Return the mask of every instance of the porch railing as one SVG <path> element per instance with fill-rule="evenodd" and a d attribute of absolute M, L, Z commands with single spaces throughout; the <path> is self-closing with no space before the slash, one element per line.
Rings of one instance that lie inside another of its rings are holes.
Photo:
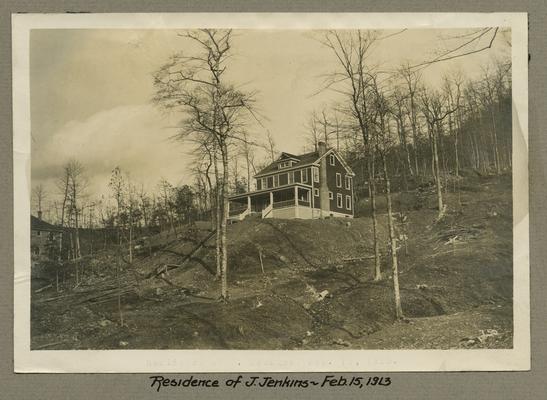
<path fill-rule="evenodd" d="M 273 203 L 273 208 L 276 209 L 282 208 L 293 207 L 295 206 L 295 202 L 294 198 L 289 200 L 281 201 Z M 298 205 L 303 206 L 310 207 L 311 203 L 308 201 L 302 200 L 298 200 Z"/>
<path fill-rule="evenodd" d="M 272 204 L 271 204 L 266 207 L 266 208 L 262 210 L 262 218 L 267 218 L 270 213 L 271 213 L 273 209 Z"/>
<path fill-rule="evenodd" d="M 247 208 L 240 214 L 239 214 L 238 218 L 240 221 L 245 219 L 251 212 L 251 208 Z"/>
<path fill-rule="evenodd" d="M 230 207 L 229 214 L 230 217 L 239 215 L 240 214 L 244 212 L 248 208 L 245 206 L 243 207 L 233 207 L 235 208 Z"/>
<path fill-rule="evenodd" d="M 289 207 L 293 207 L 295 204 L 295 200 L 293 199 L 289 200 L 276 202 L 273 203 L 273 208 L 276 209 Z"/>

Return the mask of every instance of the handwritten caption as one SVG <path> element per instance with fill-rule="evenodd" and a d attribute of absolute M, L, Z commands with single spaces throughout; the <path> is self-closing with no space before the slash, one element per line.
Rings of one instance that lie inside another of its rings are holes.
<path fill-rule="evenodd" d="M 170 378 L 159 375 L 154 376 L 150 376 L 150 387 L 158 391 L 176 387 L 181 388 L 217 388 L 221 387 L 236 388 L 240 387 L 247 388 L 286 388 L 337 387 L 344 387 L 365 388 L 369 386 L 390 386 L 392 382 L 389 376 L 335 375 L 325 375 L 318 379 L 300 379 L 294 378 L 288 375 L 283 377 L 265 376 L 246 376 L 240 375 L 234 378 L 218 379 L 209 379 L 199 378 L 192 376 L 185 378 Z"/>

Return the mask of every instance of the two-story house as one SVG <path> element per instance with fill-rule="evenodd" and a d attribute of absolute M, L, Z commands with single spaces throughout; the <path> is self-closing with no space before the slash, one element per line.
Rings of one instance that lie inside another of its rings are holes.
<path fill-rule="evenodd" d="M 62 228 L 53 225 L 43 220 L 41 212 L 38 212 L 38 217 L 32 216 L 31 214 L 31 258 L 33 267 L 46 261 L 56 261 L 60 254 L 62 247 L 63 232 Z"/>
<path fill-rule="evenodd" d="M 332 217 L 354 217 L 353 196 L 353 181 L 354 173 L 337 151 L 327 148 L 324 142 L 319 142 L 316 151 L 300 155 L 294 155 L 287 153 L 282 153 L 278 159 L 257 173 L 254 177 L 256 181 L 256 191 L 230 196 L 230 220 L 243 220 L 247 215 L 259 213 L 264 218 L 299 218 L 306 219 Z"/>

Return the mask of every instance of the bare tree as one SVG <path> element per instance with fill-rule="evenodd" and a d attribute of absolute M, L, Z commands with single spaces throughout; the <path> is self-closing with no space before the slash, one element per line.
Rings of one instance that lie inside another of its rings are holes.
<path fill-rule="evenodd" d="M 443 79 L 443 89 L 445 92 L 449 109 L 455 109 L 455 119 L 452 118 L 452 114 L 448 115 L 449 134 L 454 137 L 454 149 L 455 165 L 454 174 L 458 178 L 460 169 L 459 144 L 459 135 L 462 128 L 462 107 L 461 109 L 462 93 L 463 77 L 461 73 L 455 73 L 450 77 L 446 75 Z"/>
<path fill-rule="evenodd" d="M 340 69 L 331 73 L 326 83 L 326 87 L 343 86 L 336 90 L 346 96 L 349 102 L 348 114 L 356 123 L 364 144 L 368 170 L 369 191 L 373 224 L 375 263 L 375 280 L 381 280 L 381 269 L 375 198 L 376 194 L 374 163 L 374 147 L 371 140 L 371 117 L 369 101 L 369 95 L 373 69 L 368 62 L 369 54 L 378 37 L 376 32 L 359 30 L 355 32 L 345 34 L 338 31 L 329 31 L 322 37 L 321 42 L 332 51 L 337 61 Z"/>
<path fill-rule="evenodd" d="M 118 245 L 121 245 L 123 224 L 122 223 L 122 216 L 123 210 L 125 206 L 125 196 L 126 184 L 121 168 L 117 165 L 113 170 L 111 176 L 109 184 L 111 190 L 116 204 L 116 222 L 118 234 Z"/>
<path fill-rule="evenodd" d="M 276 157 L 277 150 L 276 149 L 276 145 L 272 135 L 270 131 L 268 129 L 267 132 L 267 136 L 268 146 L 268 150 L 271 162 L 274 162 Z"/>
<path fill-rule="evenodd" d="M 372 87 L 374 95 L 374 100 L 373 104 L 375 117 L 374 122 L 376 134 L 374 139 L 377 153 L 379 154 L 382 162 L 382 170 L 385 183 L 385 192 L 387 208 L 387 214 L 391 260 L 393 286 L 394 290 L 395 315 L 397 319 L 403 319 L 403 313 L 401 303 L 399 284 L 399 275 L 397 245 L 397 236 L 395 232 L 395 223 L 393 214 L 391 192 L 391 182 L 387 167 L 386 154 L 387 150 L 392 144 L 389 126 L 389 114 L 393 115 L 392 106 L 378 85 L 377 79 L 373 79 L 372 83 Z"/>
<path fill-rule="evenodd" d="M 173 185 L 164 178 L 161 178 L 158 186 L 162 209 L 163 212 L 172 232 L 177 236 L 177 231 L 174 219 L 173 212 L 173 203 L 172 199 L 174 190 Z"/>
<path fill-rule="evenodd" d="M 419 175 L 418 146 L 419 145 L 418 140 L 419 133 L 418 132 L 419 127 L 418 118 L 418 111 L 417 98 L 419 90 L 419 84 L 421 77 L 420 73 L 412 70 L 407 63 L 400 68 L 399 73 L 403 80 L 406 86 L 406 93 L 408 101 L 406 102 L 407 108 L 407 112 L 409 116 L 412 133 L 414 156 L 414 170 L 417 177 Z"/>
<path fill-rule="evenodd" d="M 251 185 L 254 168 L 254 154 L 253 147 L 249 140 L 249 133 L 245 130 L 242 135 L 241 145 L 242 149 L 241 153 L 244 158 L 245 162 L 246 180 L 246 188 L 247 192 L 251 192 Z"/>
<path fill-rule="evenodd" d="M 34 199 L 35 205 L 37 212 L 39 218 L 42 218 L 43 207 L 46 197 L 47 194 L 45 189 L 43 185 L 39 184 L 34 187 L 32 191 L 32 196 Z"/>
<path fill-rule="evenodd" d="M 178 136 L 181 140 L 196 135 L 208 135 L 214 141 L 219 154 L 222 170 L 219 189 L 223 212 L 220 226 L 222 267 L 221 286 L 221 299 L 228 299 L 227 282 L 227 219 L 229 211 L 228 194 L 230 144 L 242 135 L 247 118 L 254 117 L 252 109 L 253 94 L 244 92 L 226 82 L 225 76 L 232 45 L 232 30 L 221 30 L 203 29 L 196 31 L 189 31 L 180 35 L 199 46 L 199 52 L 188 56 L 182 53 L 173 56 L 170 61 L 156 72 L 154 82 L 156 89 L 155 102 L 165 108 L 184 112 L 186 116 Z"/>
<path fill-rule="evenodd" d="M 80 242 L 79 230 L 80 226 L 80 203 L 81 199 L 84 195 L 84 191 L 87 184 L 84 174 L 84 168 L 82 164 L 75 160 L 71 160 L 68 164 L 68 168 L 70 179 L 69 189 L 70 207 L 73 219 L 75 232 L 75 246 L 74 257 L 78 259 L 81 257 Z"/>
<path fill-rule="evenodd" d="M 141 184 L 140 189 L 138 193 L 139 201 L 140 199 L 140 208 L 142 211 L 142 215 L 145 229 L 149 227 L 150 219 L 151 205 L 151 201 L 149 196 L 146 192 L 143 184 Z"/>
<path fill-rule="evenodd" d="M 70 246 L 71 258 L 75 261 L 76 285 L 80 284 L 79 268 L 78 261 L 81 257 L 80 240 L 80 220 L 82 208 L 81 204 L 82 200 L 85 196 L 85 191 L 87 183 L 84 173 L 84 165 L 73 159 L 67 162 L 63 167 L 63 173 L 58 185 L 63 195 L 62 208 L 61 225 L 63 228 L 65 224 L 71 228 L 70 239 Z"/>
<path fill-rule="evenodd" d="M 410 158 L 410 152 L 408 148 L 406 125 L 406 119 L 407 119 L 405 103 L 407 102 L 407 98 L 405 94 L 403 94 L 399 87 L 395 87 L 392 96 L 393 105 L 391 112 L 395 120 L 400 144 L 399 148 L 403 151 L 403 158 L 407 168 L 403 168 L 403 174 L 405 181 L 405 187 L 406 185 L 406 171 L 408 171 L 411 176 L 414 174 Z"/>
<path fill-rule="evenodd" d="M 440 173 L 438 141 L 441 134 L 441 125 L 446 117 L 456 111 L 456 109 L 451 109 L 446 105 L 443 104 L 443 100 L 439 92 L 431 90 L 429 91 L 424 91 L 422 95 L 422 110 L 427 123 L 428 129 L 432 142 L 432 158 L 433 174 L 435 179 L 437 196 L 438 210 L 438 219 L 440 219 L 444 216 L 445 210 L 445 206 L 443 201 L 442 190 L 441 171 Z"/>

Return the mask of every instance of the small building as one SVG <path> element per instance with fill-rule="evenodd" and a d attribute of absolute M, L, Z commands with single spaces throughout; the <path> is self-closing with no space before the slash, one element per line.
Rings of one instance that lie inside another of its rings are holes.
<path fill-rule="evenodd" d="M 63 232 L 62 228 L 56 226 L 42 220 L 40 211 L 37 218 L 31 214 L 31 253 L 33 264 L 49 260 L 53 261 L 59 253 L 62 245 L 62 238 Z"/>
<path fill-rule="evenodd" d="M 336 150 L 326 147 L 325 142 L 319 142 L 316 151 L 300 155 L 282 153 L 278 159 L 257 173 L 254 177 L 256 184 L 256 191 L 230 196 L 229 201 L 230 212 L 229 217 L 231 221 L 242 220 L 249 215 L 258 215 L 263 218 L 283 218 L 287 219 L 296 218 L 306 219 L 336 217 L 352 218 L 354 214 L 353 193 L 354 193 L 353 182 L 354 173 L 349 166 Z"/>

